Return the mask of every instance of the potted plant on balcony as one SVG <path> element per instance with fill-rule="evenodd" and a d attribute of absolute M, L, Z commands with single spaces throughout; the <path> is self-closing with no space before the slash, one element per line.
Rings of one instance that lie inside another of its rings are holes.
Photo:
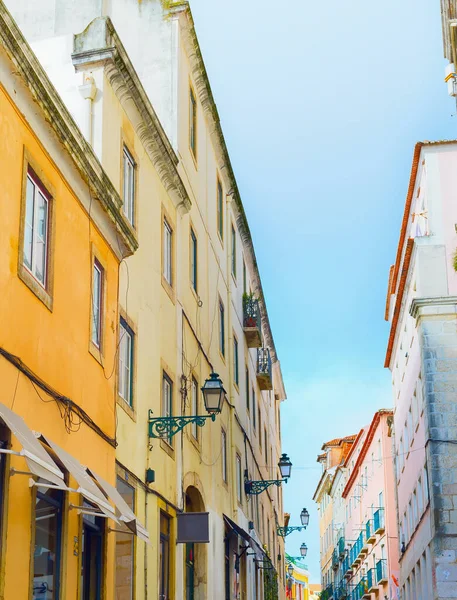
<path fill-rule="evenodd" d="M 244 322 L 244 327 L 251 328 L 258 327 L 257 300 L 256 296 L 252 293 L 244 293 L 243 296 Z"/>

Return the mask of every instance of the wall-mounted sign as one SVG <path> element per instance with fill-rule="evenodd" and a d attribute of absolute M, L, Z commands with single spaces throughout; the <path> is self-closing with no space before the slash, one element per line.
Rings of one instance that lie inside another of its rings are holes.
<path fill-rule="evenodd" d="M 209 543 L 209 512 L 204 512 L 202 513 L 177 513 L 177 543 Z"/>

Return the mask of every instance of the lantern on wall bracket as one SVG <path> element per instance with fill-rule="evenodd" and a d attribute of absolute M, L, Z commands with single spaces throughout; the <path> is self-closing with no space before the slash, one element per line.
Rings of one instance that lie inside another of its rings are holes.
<path fill-rule="evenodd" d="M 282 527 L 278 526 L 277 529 L 277 534 L 282 537 L 285 537 L 294 531 L 301 531 L 307 527 L 309 523 L 309 513 L 306 508 L 303 508 L 300 514 L 300 518 L 302 525 L 300 526 L 287 526 Z"/>
<path fill-rule="evenodd" d="M 283 453 L 278 464 L 282 478 L 277 480 L 256 480 L 258 481 L 249 480 L 246 475 L 245 482 L 245 491 L 246 495 L 258 495 L 273 485 L 280 487 L 283 482 L 287 483 L 289 476 L 290 478 L 292 463 L 286 454 Z"/>
<path fill-rule="evenodd" d="M 187 415 L 163 417 L 153 417 L 153 412 L 149 409 L 149 437 L 169 440 L 186 426 L 190 424 L 195 424 L 200 427 L 203 427 L 208 419 L 215 421 L 216 415 L 222 411 L 222 407 L 226 394 L 222 381 L 217 373 L 212 372 L 201 389 L 203 396 L 205 407 L 208 415 Z"/>

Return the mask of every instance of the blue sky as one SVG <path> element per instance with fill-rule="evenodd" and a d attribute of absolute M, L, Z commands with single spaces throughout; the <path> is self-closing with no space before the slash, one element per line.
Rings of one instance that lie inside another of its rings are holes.
<path fill-rule="evenodd" d="M 309 531 L 288 536 L 287 551 L 298 556 L 301 541 L 308 543 L 308 560 L 312 581 L 319 581 L 319 543 L 317 514 L 312 498 L 320 473 L 315 458 L 325 440 L 358 432 L 378 408 L 392 406 L 389 374 L 383 367 L 388 328 L 383 319 L 388 269 L 394 259 L 415 141 L 457 137 L 456 106 L 446 93 L 441 36 L 439 0 L 386 0 L 382 4 L 356 0 L 343 3 L 336 0 L 283 3 L 270 0 L 191 0 L 197 31 L 254 240 L 274 335 L 289 398 L 282 406 L 283 446 L 294 464 L 291 479 L 285 488 L 285 509 L 292 513 L 291 524 L 298 524 L 300 510 L 306 505 L 312 514 Z"/>

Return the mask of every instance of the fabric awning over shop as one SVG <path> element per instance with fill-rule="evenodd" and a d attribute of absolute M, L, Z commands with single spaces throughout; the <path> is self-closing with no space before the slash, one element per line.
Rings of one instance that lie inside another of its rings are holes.
<path fill-rule="evenodd" d="M 31 473 L 39 478 L 43 479 L 64 490 L 68 489 L 64 481 L 64 475 L 55 463 L 51 457 L 42 446 L 33 432 L 26 424 L 22 417 L 18 415 L 5 406 L 4 404 L 0 403 L 0 416 L 4 423 L 22 446 L 22 450 L 18 454 L 24 457 Z M 13 453 L 12 451 L 7 450 L 2 452 Z"/>
<path fill-rule="evenodd" d="M 90 472 L 106 494 L 111 500 L 120 514 L 118 520 L 124 523 L 134 534 L 147 543 L 150 543 L 149 535 L 146 529 L 141 525 L 136 516 L 116 488 L 106 481 L 91 469 Z"/>
<path fill-rule="evenodd" d="M 76 481 L 78 485 L 77 491 L 83 495 L 88 501 L 94 504 L 107 516 L 117 522 L 117 520 L 114 509 L 90 476 L 85 467 L 76 459 L 45 436 L 41 438 L 48 444 L 71 475 Z"/>
<path fill-rule="evenodd" d="M 225 523 L 235 532 L 247 542 L 252 550 L 254 551 L 258 560 L 270 560 L 268 556 L 264 550 L 258 542 L 248 533 L 227 516 L 223 515 Z"/>

